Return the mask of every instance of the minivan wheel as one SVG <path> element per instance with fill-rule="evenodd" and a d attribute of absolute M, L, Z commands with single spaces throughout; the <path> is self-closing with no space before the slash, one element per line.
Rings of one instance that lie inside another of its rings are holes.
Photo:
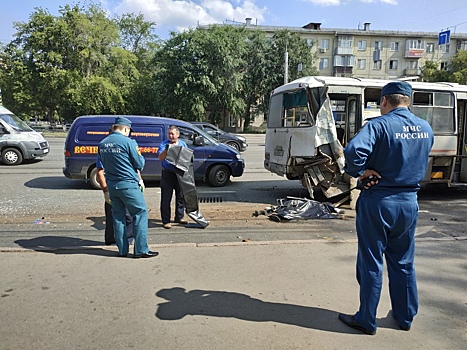
<path fill-rule="evenodd" d="M 91 171 L 89 176 L 89 180 L 93 188 L 97 189 L 101 189 L 101 187 L 98 181 L 97 180 L 97 169 L 95 166 Z"/>
<path fill-rule="evenodd" d="M 226 144 L 231 147 L 238 151 L 240 151 L 240 145 L 239 147 L 238 143 L 234 142 L 227 142 Z"/>
<path fill-rule="evenodd" d="M 229 180 L 230 176 L 230 172 L 229 168 L 225 165 L 220 164 L 212 167 L 209 173 L 209 182 L 211 186 L 216 187 L 221 187 L 226 185 Z"/>
<path fill-rule="evenodd" d="M 22 152 L 17 149 L 13 148 L 6 148 L 2 153 L 2 162 L 7 165 L 16 165 L 20 164 L 23 160 Z"/>

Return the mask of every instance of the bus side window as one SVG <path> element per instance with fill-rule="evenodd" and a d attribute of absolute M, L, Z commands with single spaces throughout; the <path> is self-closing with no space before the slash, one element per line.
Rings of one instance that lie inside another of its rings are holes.
<path fill-rule="evenodd" d="M 348 117 L 347 130 L 347 139 L 346 141 L 348 142 L 355 136 L 356 132 L 356 109 L 357 101 L 354 99 L 348 101 L 348 109 L 347 113 Z"/>
<path fill-rule="evenodd" d="M 454 104 L 454 97 L 452 93 L 446 92 L 419 92 L 415 91 L 413 95 L 413 99 L 411 111 L 418 117 L 427 121 L 430 125 L 435 133 L 437 132 L 446 133 L 454 133 L 454 111 L 455 113 Z"/>

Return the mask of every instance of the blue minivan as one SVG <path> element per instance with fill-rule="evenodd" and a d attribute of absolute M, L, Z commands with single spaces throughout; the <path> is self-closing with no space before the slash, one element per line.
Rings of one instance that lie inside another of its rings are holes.
<path fill-rule="evenodd" d="M 160 180 L 162 168 L 156 153 L 161 142 L 167 138 L 169 126 L 173 125 L 180 129 L 180 137 L 194 152 L 193 168 L 196 180 L 206 181 L 212 186 L 218 187 L 226 185 L 231 176 L 238 177 L 243 174 L 245 163 L 239 152 L 224 144 L 220 143 L 192 124 L 176 119 L 147 116 L 124 116 L 131 120 L 133 131 L 130 135 L 138 144 L 146 162 L 142 174 L 144 180 Z M 114 124 L 116 115 L 95 115 L 93 116 L 82 116 L 75 119 L 68 132 L 65 143 L 65 165 L 62 171 L 66 177 L 73 179 L 83 179 L 90 182 L 93 187 L 99 189 L 100 187 L 96 177 L 97 171 L 95 167 L 96 158 L 99 142 L 108 135 L 109 128 Z"/>

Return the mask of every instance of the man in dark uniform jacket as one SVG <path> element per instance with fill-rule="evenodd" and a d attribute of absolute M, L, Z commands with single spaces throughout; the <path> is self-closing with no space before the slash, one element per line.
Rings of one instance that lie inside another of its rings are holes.
<path fill-rule="evenodd" d="M 360 309 L 353 315 L 339 314 L 339 319 L 347 325 L 371 335 L 376 333 L 376 314 L 382 286 L 383 256 L 385 257 L 388 271 L 390 296 L 392 308 L 392 314 L 400 329 L 409 330 L 418 309 L 418 297 L 414 264 L 415 241 L 414 237 L 418 215 L 417 192 L 426 173 L 429 154 L 434 140 L 432 129 L 428 123 L 411 113 L 408 108 L 412 91 L 411 84 L 397 81 L 387 84 L 382 88 L 380 107 L 382 116 L 369 120 L 345 148 L 344 153 L 346 162 L 345 171 L 350 175 L 363 180 L 372 175 L 377 177 L 362 189 L 356 207 L 357 214 L 356 225 L 358 239 L 357 278 L 360 288 Z"/>
<path fill-rule="evenodd" d="M 144 258 L 155 257 L 159 253 L 150 251 L 147 242 L 148 220 L 148 213 L 145 200 L 142 192 L 139 186 L 139 178 L 138 171 L 142 171 L 145 161 L 143 157 L 140 153 L 136 141 L 129 138 L 131 127 L 131 121 L 124 117 L 116 117 L 114 126 L 112 127 L 114 131 L 99 144 L 99 158 L 105 170 L 105 174 L 114 218 L 114 229 L 115 239 L 119 252 L 119 256 L 127 256 L 129 249 L 128 238 L 125 229 L 126 219 L 126 210 L 133 218 L 134 250 L 134 258 Z"/>

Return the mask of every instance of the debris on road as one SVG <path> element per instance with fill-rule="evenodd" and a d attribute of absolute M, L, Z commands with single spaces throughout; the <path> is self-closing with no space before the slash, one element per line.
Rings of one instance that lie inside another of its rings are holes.
<path fill-rule="evenodd" d="M 343 212 L 339 209 L 335 208 L 333 204 L 329 203 L 324 203 L 317 201 L 304 198 L 291 197 L 287 197 L 277 200 L 278 206 L 276 207 L 269 207 L 262 211 L 255 211 L 252 216 L 266 215 L 270 220 L 278 222 L 294 220 L 326 219 L 333 219 L 338 218 Z"/>
<path fill-rule="evenodd" d="M 49 222 L 44 220 L 46 218 L 44 217 L 40 218 L 42 219 L 37 219 L 32 223 L 35 224 L 50 224 Z"/>

